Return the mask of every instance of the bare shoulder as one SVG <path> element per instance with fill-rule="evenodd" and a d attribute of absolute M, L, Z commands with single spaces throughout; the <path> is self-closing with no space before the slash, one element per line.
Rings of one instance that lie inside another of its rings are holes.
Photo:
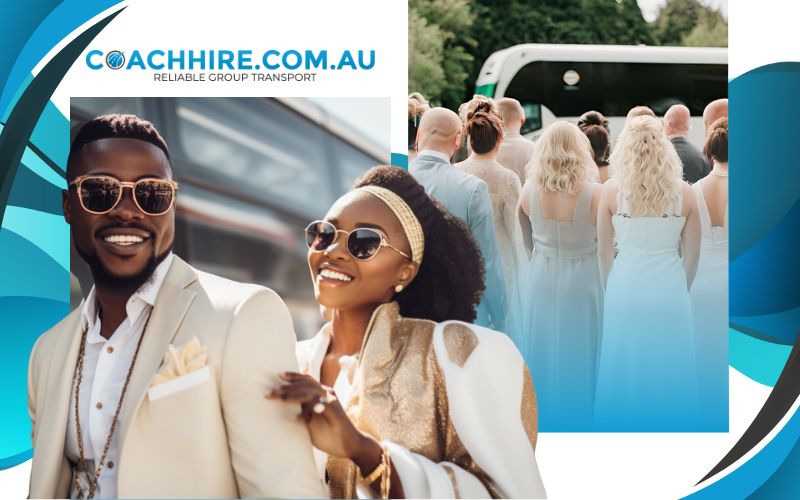
<path fill-rule="evenodd" d="M 697 203 L 695 194 L 693 189 L 690 184 L 685 181 L 681 181 L 682 207 L 682 216 L 688 216 L 696 210 Z"/>
<path fill-rule="evenodd" d="M 616 209 L 617 197 L 619 190 L 616 180 L 610 179 L 597 190 L 600 191 L 599 206 L 608 207 L 608 211 L 614 212 Z"/>

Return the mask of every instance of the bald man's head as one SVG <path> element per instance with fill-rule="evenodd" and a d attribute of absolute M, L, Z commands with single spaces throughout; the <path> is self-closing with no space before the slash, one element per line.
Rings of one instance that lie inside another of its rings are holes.
<path fill-rule="evenodd" d="M 681 137 L 685 137 L 688 135 L 690 126 L 690 110 L 684 105 L 678 104 L 670 107 L 664 115 L 664 131 L 668 138 Z"/>
<path fill-rule="evenodd" d="M 458 115 L 452 111 L 446 108 L 436 107 L 425 112 L 422 116 L 419 127 L 418 134 L 418 146 L 419 150 L 431 149 L 442 153 L 451 156 L 460 146 L 462 126 L 461 121 Z"/>
<path fill-rule="evenodd" d="M 703 120 L 704 128 L 707 134 L 710 125 L 720 118 L 728 117 L 728 98 L 714 100 L 707 105 L 703 113 Z"/>
<path fill-rule="evenodd" d="M 494 101 L 494 103 L 498 113 L 503 119 L 503 129 L 508 132 L 519 133 L 520 130 L 525 121 L 525 115 L 522 107 L 518 100 L 511 98 L 501 98 Z"/>

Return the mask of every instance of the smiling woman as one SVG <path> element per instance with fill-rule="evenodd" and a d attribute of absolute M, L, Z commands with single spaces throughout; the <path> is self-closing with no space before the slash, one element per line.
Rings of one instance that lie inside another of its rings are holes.
<path fill-rule="evenodd" d="M 307 228 L 308 260 L 317 300 L 330 320 L 316 337 L 298 344 L 299 373 L 284 373 L 285 385 L 267 396 L 300 405 L 317 453 L 318 469 L 332 498 L 355 498 L 358 493 L 386 498 L 436 498 L 543 497 L 545 493 L 534 454 L 536 435 L 536 404 L 531 377 L 521 356 L 506 335 L 467 323 L 475 319 L 475 308 L 483 289 L 481 256 L 466 226 L 429 197 L 407 170 L 379 165 L 363 175 L 352 190 L 334 203 L 323 220 L 311 223 Z"/>

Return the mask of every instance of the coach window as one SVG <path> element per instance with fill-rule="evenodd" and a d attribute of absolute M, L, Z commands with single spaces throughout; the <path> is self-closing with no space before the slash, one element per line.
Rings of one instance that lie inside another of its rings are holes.
<path fill-rule="evenodd" d="M 342 194 L 351 188 L 355 180 L 370 168 L 380 163 L 379 161 L 365 154 L 346 143 L 336 138 L 332 138 L 333 143 L 334 157 L 338 163 L 340 184 L 339 185 L 340 191 L 338 195 Z"/>
<path fill-rule="evenodd" d="M 180 98 L 176 105 L 181 146 L 190 163 L 187 167 L 187 174 L 204 181 L 260 199 L 265 203 L 313 217 L 325 212 L 333 201 L 328 182 L 329 172 L 323 144 L 324 134 L 319 128 L 293 112 L 261 98 L 206 98 L 198 99 Z"/>

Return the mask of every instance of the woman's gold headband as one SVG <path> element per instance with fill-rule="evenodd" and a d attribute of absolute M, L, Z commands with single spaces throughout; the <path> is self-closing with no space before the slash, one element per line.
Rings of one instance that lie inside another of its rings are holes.
<path fill-rule="evenodd" d="M 411 248 L 411 260 L 420 266 L 424 252 L 424 236 L 421 224 L 405 201 L 399 196 L 391 190 L 377 186 L 370 185 L 357 188 L 358 190 L 365 191 L 377 197 L 389 207 L 400 222 Z"/>

